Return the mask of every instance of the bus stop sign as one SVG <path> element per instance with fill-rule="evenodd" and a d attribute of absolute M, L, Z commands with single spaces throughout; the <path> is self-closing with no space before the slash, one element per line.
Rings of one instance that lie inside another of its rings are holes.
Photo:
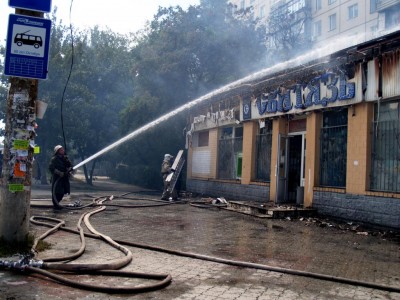
<path fill-rule="evenodd" d="M 5 66 L 4 74 L 10 76 L 43 79 L 47 79 L 47 73 L 50 37 L 51 21 L 47 19 L 38 18 L 22 15 L 10 14 L 9 19 L 6 47 Z"/>

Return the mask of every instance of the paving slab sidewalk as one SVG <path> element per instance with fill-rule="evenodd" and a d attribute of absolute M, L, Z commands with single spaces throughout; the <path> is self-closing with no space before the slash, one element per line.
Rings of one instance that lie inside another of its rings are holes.
<path fill-rule="evenodd" d="M 351 230 L 341 230 L 338 226 L 321 225 L 315 219 L 291 220 L 265 220 L 216 208 L 202 209 L 185 203 L 164 206 L 135 208 L 110 207 L 90 219 L 92 225 L 99 231 L 116 239 L 181 251 L 228 259 L 293 269 L 400 287 L 400 244 L 398 240 L 386 238 L 382 235 L 363 235 Z M 133 261 L 124 269 L 137 272 L 172 274 L 173 281 L 169 286 L 160 290 L 136 295 L 108 294 L 82 290 L 62 285 L 42 277 L 0 270 L 0 299 L 172 299 L 386 299 L 400 299 L 400 294 L 386 291 L 250 268 L 239 267 L 164 253 L 143 248 L 129 247 L 133 254 Z M 86 201 L 87 195 L 121 195 L 128 192 L 131 199 L 116 199 L 115 203 L 123 205 L 150 203 L 142 199 L 145 195 L 140 188 L 116 183 L 101 179 L 96 184 L 102 188 L 74 189 L 69 202 L 79 198 Z M 71 253 L 79 248 L 79 236 L 61 231 L 47 238 L 52 248 L 38 254 L 38 258 L 58 256 Z M 87 251 L 77 262 L 98 263 L 122 257 L 119 251 L 99 240 L 87 239 Z M 57 212 L 50 206 L 31 207 L 31 215 L 49 216 L 65 220 L 67 227 L 75 227 L 82 212 L 65 210 Z M 110 285 L 145 284 L 149 282 L 135 279 L 131 281 L 114 278 L 99 278 L 83 275 L 75 278 L 79 280 Z M 33 189 L 33 198 L 50 199 L 49 187 L 43 186 Z M 31 231 L 38 235 L 48 229 L 31 225 Z M 156 193 L 149 192 L 147 197 L 155 200 L 159 198 Z"/>

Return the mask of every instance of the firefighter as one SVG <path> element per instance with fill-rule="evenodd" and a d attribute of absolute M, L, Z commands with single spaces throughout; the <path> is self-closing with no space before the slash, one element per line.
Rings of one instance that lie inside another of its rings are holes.
<path fill-rule="evenodd" d="M 164 154 L 164 159 L 161 166 L 161 173 L 163 177 L 163 193 L 161 199 L 162 200 L 169 200 L 170 197 L 172 197 L 172 200 L 178 200 L 176 189 L 174 188 L 172 192 L 168 191 L 169 184 L 166 180 L 169 174 L 170 174 L 175 171 L 171 167 L 171 161 L 174 157 L 173 156 L 169 154 Z"/>
<path fill-rule="evenodd" d="M 52 201 L 55 209 L 59 209 L 62 207 L 58 204 L 63 198 L 65 194 L 70 194 L 70 187 L 69 176 L 72 169 L 72 164 L 66 154 L 64 149 L 61 145 L 57 145 L 54 149 L 54 153 L 51 159 L 49 166 L 49 170 L 52 175 Z"/>

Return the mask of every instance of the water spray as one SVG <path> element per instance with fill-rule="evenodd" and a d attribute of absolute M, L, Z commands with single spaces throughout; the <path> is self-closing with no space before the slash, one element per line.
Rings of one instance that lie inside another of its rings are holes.
<path fill-rule="evenodd" d="M 254 81 L 272 74 L 301 65 L 320 58 L 329 56 L 329 55 L 345 48 L 350 47 L 360 42 L 360 40 L 365 40 L 365 35 L 360 35 L 357 39 L 354 36 L 338 39 L 322 47 L 313 50 L 288 61 L 279 63 L 273 66 L 254 73 L 211 92 L 186 104 L 181 106 L 174 110 L 145 125 L 113 143 L 74 166 L 72 170 L 75 170 L 91 161 L 117 147 L 123 143 L 141 134 L 149 129 L 166 121 L 178 114 L 201 103 L 206 100 L 235 89 L 245 86 L 251 86 Z"/>

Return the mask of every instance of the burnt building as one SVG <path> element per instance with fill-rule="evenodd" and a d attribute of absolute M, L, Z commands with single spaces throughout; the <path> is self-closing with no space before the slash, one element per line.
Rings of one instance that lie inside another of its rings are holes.
<path fill-rule="evenodd" d="M 192 113 L 187 138 L 188 157 L 187 172 L 187 190 L 212 196 L 223 196 L 228 200 L 263 201 L 275 204 L 289 204 L 318 209 L 319 214 L 350 220 L 396 228 L 400 227 L 400 32 L 397 31 L 382 37 L 326 55 L 326 51 L 317 50 L 304 56 L 259 72 L 230 84 L 208 95 Z"/>

